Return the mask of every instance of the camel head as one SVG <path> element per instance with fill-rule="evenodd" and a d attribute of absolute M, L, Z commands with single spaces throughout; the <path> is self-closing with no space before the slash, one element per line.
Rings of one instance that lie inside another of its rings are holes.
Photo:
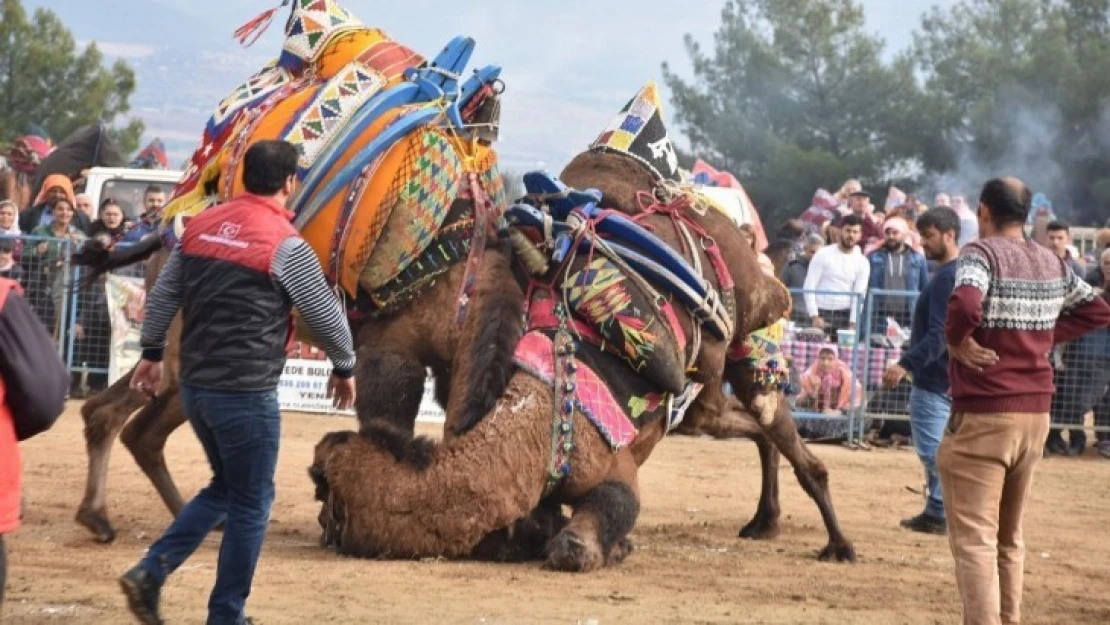
<path fill-rule="evenodd" d="M 315 448 L 313 462 L 308 471 L 309 476 L 315 486 L 315 500 L 327 503 L 330 492 L 326 476 L 326 464 L 334 449 L 338 446 L 348 443 L 352 437 L 358 435 L 353 431 L 340 431 L 326 434 L 318 443 Z"/>
<path fill-rule="evenodd" d="M 581 189 L 593 188 L 602 190 L 601 207 L 615 209 L 626 214 L 636 214 L 641 212 L 637 199 L 638 193 L 654 189 L 657 184 L 656 178 L 650 170 L 637 160 L 627 155 L 616 152 L 596 149 L 592 149 L 576 155 L 559 175 L 560 179 L 570 187 Z"/>
<path fill-rule="evenodd" d="M 620 111 L 586 151 L 575 157 L 559 176 L 565 183 L 578 189 L 595 188 L 604 190 L 602 205 L 629 214 L 640 212 L 636 199 L 638 191 L 651 190 L 660 184 L 681 181 L 677 155 L 663 119 L 662 105 L 654 82 L 649 82 Z"/>

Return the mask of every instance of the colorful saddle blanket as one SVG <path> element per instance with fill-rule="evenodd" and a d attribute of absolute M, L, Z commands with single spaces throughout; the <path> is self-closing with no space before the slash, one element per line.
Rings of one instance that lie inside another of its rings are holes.
<path fill-rule="evenodd" d="M 483 98 L 494 97 L 489 86 L 499 80 L 500 67 L 486 65 L 465 81 L 460 77 L 474 50 L 474 40 L 456 37 L 430 62 L 373 27 L 367 28 L 333 0 L 294 0 L 281 56 L 245 82 L 219 104 L 204 130 L 203 139 L 163 213 L 162 230 L 167 245 L 174 242 L 191 216 L 242 192 L 242 161 L 248 146 L 263 139 L 281 139 L 296 145 L 300 153 L 297 189 L 289 204 L 296 215 L 295 225 L 317 254 L 329 276 L 353 299 L 362 291 L 376 291 L 394 283 L 433 242 L 454 200 L 468 193 L 489 196 L 496 210 L 505 206 L 494 151 L 476 139 L 467 116 Z M 465 182 L 473 172 L 480 188 L 474 190 Z"/>

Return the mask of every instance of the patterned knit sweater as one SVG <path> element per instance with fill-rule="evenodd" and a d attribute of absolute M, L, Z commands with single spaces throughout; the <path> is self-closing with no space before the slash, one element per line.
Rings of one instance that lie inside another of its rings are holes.
<path fill-rule="evenodd" d="M 998 354 L 1000 362 L 977 373 L 953 359 L 949 365 L 954 411 L 977 413 L 1048 413 L 1054 391 L 1053 375 L 1048 356 L 1055 343 L 1069 341 L 1089 331 L 1110 325 L 1110 307 L 1055 254 L 1038 244 L 991 236 L 969 244 L 963 248 L 957 262 L 956 287 L 949 301 L 946 330 L 947 344 L 959 345 L 969 336 Z"/>

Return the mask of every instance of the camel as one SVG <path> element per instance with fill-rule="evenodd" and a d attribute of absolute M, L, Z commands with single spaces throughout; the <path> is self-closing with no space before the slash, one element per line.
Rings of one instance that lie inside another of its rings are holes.
<path fill-rule="evenodd" d="M 423 390 L 426 366 L 446 383 L 448 370 L 455 370 L 464 380 L 477 375 L 484 381 L 475 388 L 489 388 L 493 394 L 456 394 L 459 400 L 452 404 L 446 400 L 448 388 L 441 394 L 451 424 L 476 420 L 472 413 L 484 414 L 498 395 L 498 353 L 506 371 L 520 325 L 522 294 L 511 291 L 514 285 L 506 254 L 493 245 L 481 252 L 482 260 L 471 313 L 462 326 L 444 322 L 444 311 L 453 311 L 465 274 L 465 265 L 459 262 L 432 283 L 428 289 L 393 314 L 364 319 L 352 324 L 360 346 L 358 377 L 360 389 L 357 411 L 365 415 L 373 404 L 376 416 L 388 423 L 413 425 Z M 98 542 L 112 542 L 117 535 L 107 513 L 107 469 L 113 443 L 117 434 L 175 517 L 185 504 L 169 472 L 164 455 L 165 444 L 171 434 L 187 420 L 177 392 L 177 355 L 179 350 L 180 318 L 172 325 L 165 356 L 165 386 L 153 400 L 130 388 L 131 371 L 82 406 L 88 457 L 86 492 L 75 516 L 78 523 L 88 528 Z M 168 255 L 154 237 L 144 240 L 144 248 L 117 255 L 110 261 L 94 248 L 76 256 L 77 261 L 104 270 L 134 262 L 156 249 L 147 265 L 145 279 L 149 291 Z M 454 364 L 455 356 L 466 345 L 483 346 L 483 371 L 471 371 L 470 361 Z M 469 200 L 457 200 L 451 208 L 445 228 L 471 216 Z"/>
<path fill-rule="evenodd" d="M 163 212 L 160 230 L 132 250 L 108 252 L 92 245 L 74 259 L 93 268 L 93 275 L 156 255 L 145 276 L 149 288 L 169 253 L 160 247 L 179 234 L 190 216 L 240 193 L 244 150 L 260 139 L 276 138 L 293 142 L 301 151 L 300 185 L 289 206 L 297 212 L 296 226 L 318 255 L 329 277 L 348 295 L 362 340 L 380 345 L 360 369 L 372 395 L 390 398 L 398 411 L 419 400 L 425 366 L 441 371 L 452 366 L 456 340 L 474 341 L 470 335 L 481 330 L 476 320 L 491 313 L 481 306 L 504 307 L 505 302 L 485 293 L 491 283 L 511 282 L 505 260 L 481 241 L 503 202 L 493 149 L 499 112 L 500 67 L 480 67 L 460 85 L 459 80 L 474 50 L 474 40 L 456 36 L 436 57 L 426 59 L 358 19 L 332 0 L 315 3 L 292 3 L 280 62 L 263 68 L 216 106 L 183 178 Z M 186 420 L 176 393 L 177 334 L 171 330 L 166 388 L 151 402 L 129 389 L 130 373 L 82 407 L 89 458 L 88 484 L 76 518 L 103 543 L 116 536 L 106 511 L 106 468 L 113 440 L 118 433 L 173 514 L 184 505 L 166 466 L 163 450 L 167 437 Z M 481 337 L 493 349 L 511 338 L 517 296 L 501 312 L 503 334 Z M 449 414 L 489 410 L 477 395 L 448 408 Z M 240 28 L 240 34 L 264 29 L 274 10 Z M 405 312 L 424 308 L 438 312 L 434 319 Z M 445 312 L 458 309 L 454 323 L 444 323 Z M 477 302 L 469 307 L 456 304 L 466 296 Z M 406 389 L 417 383 L 421 386 L 411 396 Z M 495 366 L 483 375 L 497 377 Z"/>
<path fill-rule="evenodd" d="M 406 338 L 393 347 L 375 350 L 363 357 L 371 366 L 370 371 L 389 372 L 388 376 L 362 376 L 388 381 L 376 390 L 367 389 L 362 392 L 359 412 L 364 431 L 368 422 L 387 423 L 399 428 L 400 437 L 411 436 L 412 424 L 419 402 L 425 366 L 430 366 L 437 375 L 437 396 L 448 409 L 447 436 L 465 432 L 500 394 L 508 375 L 509 367 L 473 367 L 465 375 L 452 375 L 452 366 L 445 354 L 459 349 L 457 340 L 445 353 L 411 340 L 425 338 L 421 332 L 412 330 L 403 314 L 385 326 L 411 329 L 399 331 L 395 336 Z M 161 449 L 168 434 L 181 423 L 180 407 L 174 409 L 172 396 L 152 404 L 126 430 L 124 440 L 155 483 L 171 511 L 179 509 L 180 501 L 161 456 Z M 796 472 L 808 492 L 817 500 L 830 531 L 830 543 L 821 553 L 822 558 L 851 559 L 855 553 L 840 531 L 829 500 L 824 468 L 800 443 L 788 417 L 775 416 L 775 423 L 789 422 L 789 430 L 772 436 L 799 468 Z M 722 373 L 710 377 L 709 389 L 699 400 L 685 429 L 699 427 L 717 435 L 747 435 L 763 441 L 767 436 L 748 415 L 738 411 L 739 404 L 720 397 L 719 384 Z M 756 517 L 740 534 L 747 537 L 770 537 L 777 533 L 777 470 L 777 452 L 765 440 L 760 452 L 764 462 L 764 490 Z M 104 481 L 94 479 L 94 467 L 106 464 L 94 462 L 94 455 L 104 456 L 102 441 L 96 453 L 90 443 L 90 490 L 77 518 L 100 538 L 110 540 L 114 534 L 98 529 L 97 516 L 104 519 L 102 494 Z M 125 380 L 105 395 L 122 395 L 122 407 L 106 401 L 93 403 L 89 413 L 104 405 L 125 416 L 89 418 L 90 422 L 119 423 L 116 427 L 89 429 L 114 434 L 126 419 L 126 415 L 143 401 L 127 391 Z M 723 351 L 709 349 L 699 355 L 698 370 L 724 372 Z M 616 187 L 626 178 L 616 167 L 617 175 L 601 181 L 609 196 L 623 192 Z M 511 322 L 486 328 L 486 340 L 477 344 L 494 345 L 488 339 L 501 336 L 497 328 L 512 328 Z M 649 178 L 647 183 L 639 182 L 625 190 L 625 198 L 638 190 L 652 188 L 654 181 Z M 514 297 L 501 295 L 496 306 L 505 311 L 512 311 Z M 766 289 L 737 284 L 736 293 L 765 294 Z M 734 376 L 734 386 L 744 395 L 744 372 L 740 371 Z M 639 210 L 626 201 L 613 206 L 632 215 Z M 389 345 L 388 340 L 363 339 L 360 334 L 360 344 Z M 742 257 L 728 259 L 733 272 L 746 261 Z M 721 241 L 722 248 L 747 248 L 741 243 Z M 371 406 L 369 398 L 387 398 L 391 400 Z M 648 447 L 635 455 L 642 462 L 650 451 Z M 754 392 L 749 392 L 747 406 L 759 399 Z M 714 229 L 734 231 L 729 225 L 722 222 Z M 573 166 L 563 174 L 573 181 Z M 433 330 L 444 326 L 441 322 L 427 326 Z M 495 315 L 493 319 L 508 319 L 510 315 Z M 672 247 L 682 243 L 676 239 L 671 239 Z M 774 412 L 780 412 L 784 402 L 780 402 Z M 102 436 L 109 446 L 112 436 Z M 634 447 L 641 449 L 646 446 L 639 441 Z M 738 301 L 754 302 L 739 296 Z M 414 345 L 408 352 L 403 345 Z M 764 322 L 775 319 L 772 313 Z M 164 410 L 167 418 L 158 418 Z"/>
<path fill-rule="evenodd" d="M 780 534 L 779 517 L 778 472 L 780 453 L 787 457 L 802 488 L 817 504 L 830 539 L 818 556 L 820 560 L 855 561 L 855 548 L 844 535 L 834 510 L 828 484 L 828 472 L 823 462 L 811 452 L 799 435 L 785 398 L 779 398 L 774 419 L 767 424 L 761 423 L 757 412 L 749 409 L 757 400 L 757 389 L 751 384 L 750 373 L 736 363 L 730 363 L 724 375 L 734 390 L 736 396 L 725 396 L 719 384 L 706 384 L 675 433 L 689 435 L 707 435 L 717 439 L 750 438 L 758 445 L 761 461 L 762 487 L 756 514 L 738 533 L 742 539 L 772 539 Z M 621 154 L 594 150 L 580 153 L 567 165 L 560 176 L 566 183 L 579 188 L 597 188 L 603 191 L 602 205 L 629 214 L 641 213 L 640 199 L 643 191 L 655 192 L 661 182 L 639 161 Z M 746 244 L 727 245 L 731 238 L 719 234 L 729 228 L 713 211 L 707 211 L 702 221 L 721 224 L 707 227 L 726 255 L 726 261 L 737 283 L 736 296 L 738 302 L 751 298 L 750 311 L 757 311 L 768 304 L 760 300 L 768 293 L 780 298 L 786 290 L 777 280 L 763 276 L 746 258 L 755 256 Z M 746 319 L 748 328 L 761 327 Z"/>
<path fill-rule="evenodd" d="M 504 397 L 482 422 L 461 424 L 472 433 L 437 445 L 403 431 L 380 432 L 364 426 L 360 436 L 339 431 L 321 440 L 310 473 L 321 501 L 322 541 L 347 554 L 369 556 L 465 556 L 495 532 L 532 511 L 570 503 L 576 512 L 547 546 L 546 565 L 557 570 L 587 571 L 622 560 L 631 548 L 626 535 L 635 523 L 639 502 L 635 472 L 665 433 L 660 420 L 640 424 L 638 436 L 628 448 L 608 447 L 588 425 L 585 437 L 580 434 L 584 420 L 578 408 L 555 425 L 576 432 L 570 466 L 586 462 L 586 469 L 574 471 L 554 487 L 542 488 L 545 450 L 563 441 L 557 430 L 545 432 L 543 414 L 573 405 L 560 399 L 560 379 L 538 381 L 521 367 L 511 378 Z M 680 200 L 688 195 L 660 172 L 678 169 L 660 118 L 619 119 L 587 151 L 577 156 L 562 173 L 562 179 L 574 187 L 600 189 L 600 206 L 631 216 L 697 267 L 726 266 L 731 279 L 735 337 L 744 337 L 786 315 L 790 296 L 778 281 L 761 275 L 753 251 L 727 216 L 711 210 L 700 212 Z M 695 402 L 682 430 L 722 437 L 747 436 L 757 441 L 765 474 L 758 513 L 741 531 L 741 537 L 768 538 L 778 533 L 777 463 L 780 450 L 787 454 L 804 489 L 818 504 L 829 532 L 829 542 L 819 555 L 822 560 L 854 561 L 854 548 L 843 535 L 832 507 L 825 467 L 801 442 L 781 391 L 756 384 L 756 373 L 739 360 L 725 360 L 731 337 L 705 335 L 689 369 L 692 379 L 706 388 Z M 584 341 L 582 353 L 611 388 L 625 384 L 630 372 L 589 351 L 605 341 Z M 658 111 L 656 91 L 649 85 L 622 112 L 630 117 Z M 687 310 L 682 309 L 679 318 L 685 337 L 700 329 Z M 726 288 L 721 271 L 700 271 L 719 289 Z M 556 244 L 547 225 L 538 226 L 547 249 Z M 729 380 L 737 396 L 724 397 L 721 381 Z M 610 140 L 617 130 L 633 129 L 624 141 Z M 696 246 L 685 225 L 697 228 L 700 247 Z M 509 465 L 489 478 L 487 466 Z M 655 385 L 677 393 L 665 380 L 652 379 Z M 571 275 L 574 266 L 558 269 Z M 706 252 L 718 248 L 715 259 Z"/>

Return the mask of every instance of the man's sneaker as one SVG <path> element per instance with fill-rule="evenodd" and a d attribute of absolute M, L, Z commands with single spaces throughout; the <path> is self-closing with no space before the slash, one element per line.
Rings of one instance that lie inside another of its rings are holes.
<path fill-rule="evenodd" d="M 1050 435 L 1046 443 L 1044 450 L 1044 454 L 1046 457 L 1050 455 L 1068 455 L 1068 445 L 1059 434 L 1057 431 L 1053 431 L 1054 435 Z"/>
<path fill-rule="evenodd" d="M 119 578 L 120 586 L 127 597 L 130 610 L 143 625 L 164 625 L 159 613 L 159 605 L 160 587 L 151 574 L 139 566 L 136 566 Z"/>
<path fill-rule="evenodd" d="M 946 519 L 936 517 L 922 513 L 914 517 L 902 520 L 900 526 L 909 530 L 921 533 L 945 536 L 947 532 L 947 526 Z"/>
<path fill-rule="evenodd" d="M 1081 430 L 1070 430 L 1069 437 L 1068 456 L 1081 456 L 1085 450 L 1087 441 L 1085 433 Z"/>
<path fill-rule="evenodd" d="M 1102 458 L 1110 459 L 1110 441 L 1100 441 L 1097 446 L 1098 453 Z"/>

